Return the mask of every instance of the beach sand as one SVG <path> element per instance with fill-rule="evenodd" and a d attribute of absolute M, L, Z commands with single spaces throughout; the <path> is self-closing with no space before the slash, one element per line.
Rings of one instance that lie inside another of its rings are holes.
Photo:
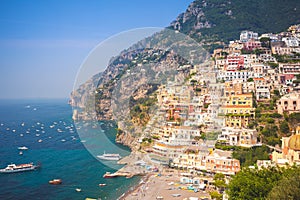
<path fill-rule="evenodd" d="M 181 200 L 185 199 L 189 200 L 189 197 L 196 197 L 200 200 L 201 199 L 210 199 L 210 195 L 205 191 L 201 191 L 196 193 L 191 190 L 187 190 L 179 189 L 179 187 L 187 186 L 184 184 L 179 184 L 180 176 L 178 170 L 173 170 L 170 172 L 161 172 L 161 176 L 158 176 L 158 173 L 146 175 L 138 186 L 132 190 L 128 192 L 121 197 L 120 200 L 153 200 L 157 199 L 172 200 L 180 199 Z M 172 196 L 177 194 L 177 197 Z"/>

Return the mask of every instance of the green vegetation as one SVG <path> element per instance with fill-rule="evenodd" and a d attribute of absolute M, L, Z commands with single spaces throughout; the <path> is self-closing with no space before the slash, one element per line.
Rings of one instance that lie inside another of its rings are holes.
<path fill-rule="evenodd" d="M 243 147 L 237 148 L 235 149 L 232 154 L 233 158 L 240 160 L 240 163 L 242 167 L 250 166 L 256 164 L 257 160 L 268 160 L 269 158 L 269 153 L 271 153 L 270 149 L 267 146 L 263 145 L 263 146 L 248 148 L 241 148 Z"/>
<path fill-rule="evenodd" d="M 285 120 L 280 123 L 279 127 L 281 134 L 283 134 L 285 136 L 290 136 L 290 130 L 288 122 Z"/>
<path fill-rule="evenodd" d="M 230 1 L 222 0 L 212 0 L 206 1 L 205 6 L 202 0 L 196 0 L 194 6 L 195 9 L 202 10 L 205 16 L 197 17 L 197 15 L 191 14 L 186 18 L 184 24 L 182 14 L 178 19 L 181 28 L 180 31 L 191 36 L 198 41 L 205 41 L 209 50 L 212 50 L 217 47 L 222 46 L 219 41 L 227 42 L 239 38 L 239 35 L 242 30 L 251 30 L 260 33 L 264 33 L 271 32 L 276 33 L 285 30 L 291 25 L 300 23 L 300 20 L 298 16 L 300 16 L 299 1 L 297 0 L 291 0 L 287 3 L 283 3 L 279 0 L 271 0 L 262 2 L 258 0 L 252 0 L 252 2 L 235 0 Z M 200 22 L 204 24 L 209 21 L 211 28 L 194 29 L 195 25 Z M 262 44 L 264 46 L 269 46 L 270 44 L 267 38 L 261 38 Z"/>
<path fill-rule="evenodd" d="M 152 143 L 153 139 L 152 141 L 152 138 L 143 138 L 142 141 L 144 143 Z"/>
<path fill-rule="evenodd" d="M 300 62 L 300 58 L 298 56 L 292 55 L 280 55 L 274 54 L 273 56 L 275 57 L 278 62 L 283 63 L 296 63 Z"/>
<path fill-rule="evenodd" d="M 239 160 L 242 167 L 245 167 L 250 166 L 256 164 L 256 161 L 259 160 L 267 160 L 269 159 L 269 155 L 271 152 L 271 150 L 266 146 L 265 145 L 254 147 L 249 148 L 237 146 L 233 146 L 222 144 L 222 141 L 218 141 L 215 146 L 215 148 L 227 151 L 232 151 L 232 157 Z"/>
<path fill-rule="evenodd" d="M 296 127 L 300 122 L 300 114 L 299 112 L 297 113 L 293 113 L 286 117 L 287 122 L 288 121 L 291 128 L 292 129 L 294 130 Z"/>
<path fill-rule="evenodd" d="M 299 199 L 300 189 L 300 185 L 299 181 L 300 175 L 300 168 L 295 166 L 287 168 L 282 168 L 274 167 L 258 169 L 243 168 L 236 176 L 233 176 L 228 186 L 227 194 L 228 194 L 230 200 L 251 199 L 255 200 L 266 199 Z"/>
<path fill-rule="evenodd" d="M 222 200 L 222 196 L 224 195 L 220 194 L 217 190 L 213 190 L 209 192 L 210 195 L 212 199 L 218 200 Z"/>
<path fill-rule="evenodd" d="M 264 47 L 269 48 L 270 50 L 271 46 L 271 39 L 267 37 L 262 37 L 261 39 L 260 37 L 261 46 Z"/>
<path fill-rule="evenodd" d="M 278 68 L 279 64 L 277 63 L 272 62 L 268 62 L 268 65 L 273 69 Z"/>
<path fill-rule="evenodd" d="M 227 186 L 226 182 L 225 181 L 225 175 L 220 173 L 218 173 L 214 175 L 214 185 L 217 189 L 218 190 L 213 190 L 208 193 L 210 194 L 212 199 L 221 200 L 222 200 L 223 195 L 222 194 L 222 193 L 225 189 Z"/>
<path fill-rule="evenodd" d="M 279 199 L 300 199 L 300 181 L 299 183 L 300 177 L 300 170 L 296 168 L 294 169 L 293 169 L 284 173 L 283 173 L 281 181 L 280 179 L 277 184 L 272 189 L 269 193 L 267 197 L 268 200 Z"/>
<path fill-rule="evenodd" d="M 150 120 L 151 108 L 156 104 L 157 100 L 156 94 L 155 92 L 159 86 L 155 84 L 149 84 L 141 87 L 137 90 L 135 92 L 130 98 L 129 102 L 130 110 L 130 116 L 134 124 L 141 126 L 145 126 L 148 122 Z"/>
<path fill-rule="evenodd" d="M 263 139 L 263 143 L 264 143 L 274 146 L 277 144 L 281 144 L 280 139 L 278 135 L 278 127 L 276 125 L 272 124 L 267 124 L 261 131 L 261 132 Z"/>
<path fill-rule="evenodd" d="M 253 82 L 254 81 L 253 78 L 249 78 L 248 80 L 247 78 L 247 82 Z"/>
<path fill-rule="evenodd" d="M 142 126 L 146 125 L 150 118 L 150 108 L 155 105 L 156 101 L 157 103 L 157 98 L 155 97 L 146 96 L 146 97 L 135 100 L 131 97 L 130 102 L 131 105 L 134 105 L 131 107 L 130 114 L 131 118 L 134 120 L 134 124 L 135 123 Z"/>
<path fill-rule="evenodd" d="M 203 133 L 201 136 L 206 139 L 209 140 L 216 140 L 219 134 L 222 134 L 219 132 L 209 132 L 204 135 Z"/>

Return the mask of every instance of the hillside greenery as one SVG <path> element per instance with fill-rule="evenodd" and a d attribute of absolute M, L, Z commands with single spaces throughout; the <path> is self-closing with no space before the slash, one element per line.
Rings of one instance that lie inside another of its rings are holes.
<path fill-rule="evenodd" d="M 243 168 L 237 175 L 233 176 L 228 186 L 227 191 L 230 200 L 251 199 L 257 200 L 260 199 L 300 199 L 300 186 L 299 182 L 300 174 L 300 168 L 295 166 L 291 167 L 285 168 L 274 167 L 258 169 Z"/>
<path fill-rule="evenodd" d="M 195 39 L 201 41 L 205 41 L 211 44 L 210 46 L 211 50 L 219 46 L 216 41 L 222 41 L 226 43 L 231 40 L 235 40 L 239 38 L 240 32 L 244 30 L 251 30 L 260 33 L 270 33 L 268 32 L 277 33 L 285 30 L 291 25 L 300 23 L 300 2 L 297 0 L 282 1 L 278 0 L 253 0 L 247 1 L 233 0 L 229 1 L 225 0 L 208 0 L 204 1 L 200 0 L 195 0 L 192 6 L 203 12 L 205 16 L 201 17 L 198 17 L 192 14 L 190 17 L 183 22 L 183 15 L 180 15 L 177 20 L 181 23 L 181 29 L 180 31 L 191 36 Z M 211 24 L 211 28 L 194 29 L 196 22 L 204 22 L 207 21 Z M 215 40 L 215 43 L 211 42 Z"/>

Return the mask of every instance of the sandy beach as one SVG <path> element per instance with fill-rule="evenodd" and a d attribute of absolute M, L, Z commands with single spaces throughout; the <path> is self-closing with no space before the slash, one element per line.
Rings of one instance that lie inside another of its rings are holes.
<path fill-rule="evenodd" d="M 144 177 L 139 185 L 131 191 L 128 192 L 121 197 L 120 200 L 142 200 L 165 199 L 169 200 L 176 199 L 186 200 L 193 199 L 210 199 L 210 195 L 204 191 L 195 192 L 192 190 L 180 189 L 180 188 L 188 186 L 184 184 L 180 184 L 180 172 L 176 170 L 172 170 L 168 172 L 155 173 L 149 174 Z"/>

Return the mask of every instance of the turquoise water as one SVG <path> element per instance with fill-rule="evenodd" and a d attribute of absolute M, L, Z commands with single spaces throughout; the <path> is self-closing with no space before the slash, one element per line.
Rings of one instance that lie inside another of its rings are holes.
<path fill-rule="evenodd" d="M 114 162 L 101 162 L 94 156 L 105 152 L 119 153 L 123 156 L 130 154 L 128 148 L 122 146 L 114 143 L 115 133 L 116 135 L 115 127 L 111 123 L 103 122 L 81 122 L 75 125 L 71 119 L 72 110 L 65 100 L 0 100 L 0 168 L 4 168 L 7 164 L 14 163 L 19 164 L 32 162 L 36 163 L 40 162 L 42 166 L 39 170 L 28 172 L 9 174 L 0 174 L 0 199 L 82 199 L 87 198 L 116 199 L 131 187 L 139 182 L 139 177 L 135 177 L 128 179 L 122 177 L 111 179 L 105 179 L 101 176 L 107 171 L 113 172 L 122 166 L 118 165 Z M 63 185 L 49 185 L 48 181 L 55 178 L 59 178 L 63 180 Z M 18 146 L 26 146 L 30 150 L 24 150 L 23 155 L 19 155 Z M 108 184 L 103 187 L 99 187 L 100 182 Z M 81 188 L 82 192 L 76 192 L 75 188 Z M 79 128 L 77 133 L 76 128 Z"/>

